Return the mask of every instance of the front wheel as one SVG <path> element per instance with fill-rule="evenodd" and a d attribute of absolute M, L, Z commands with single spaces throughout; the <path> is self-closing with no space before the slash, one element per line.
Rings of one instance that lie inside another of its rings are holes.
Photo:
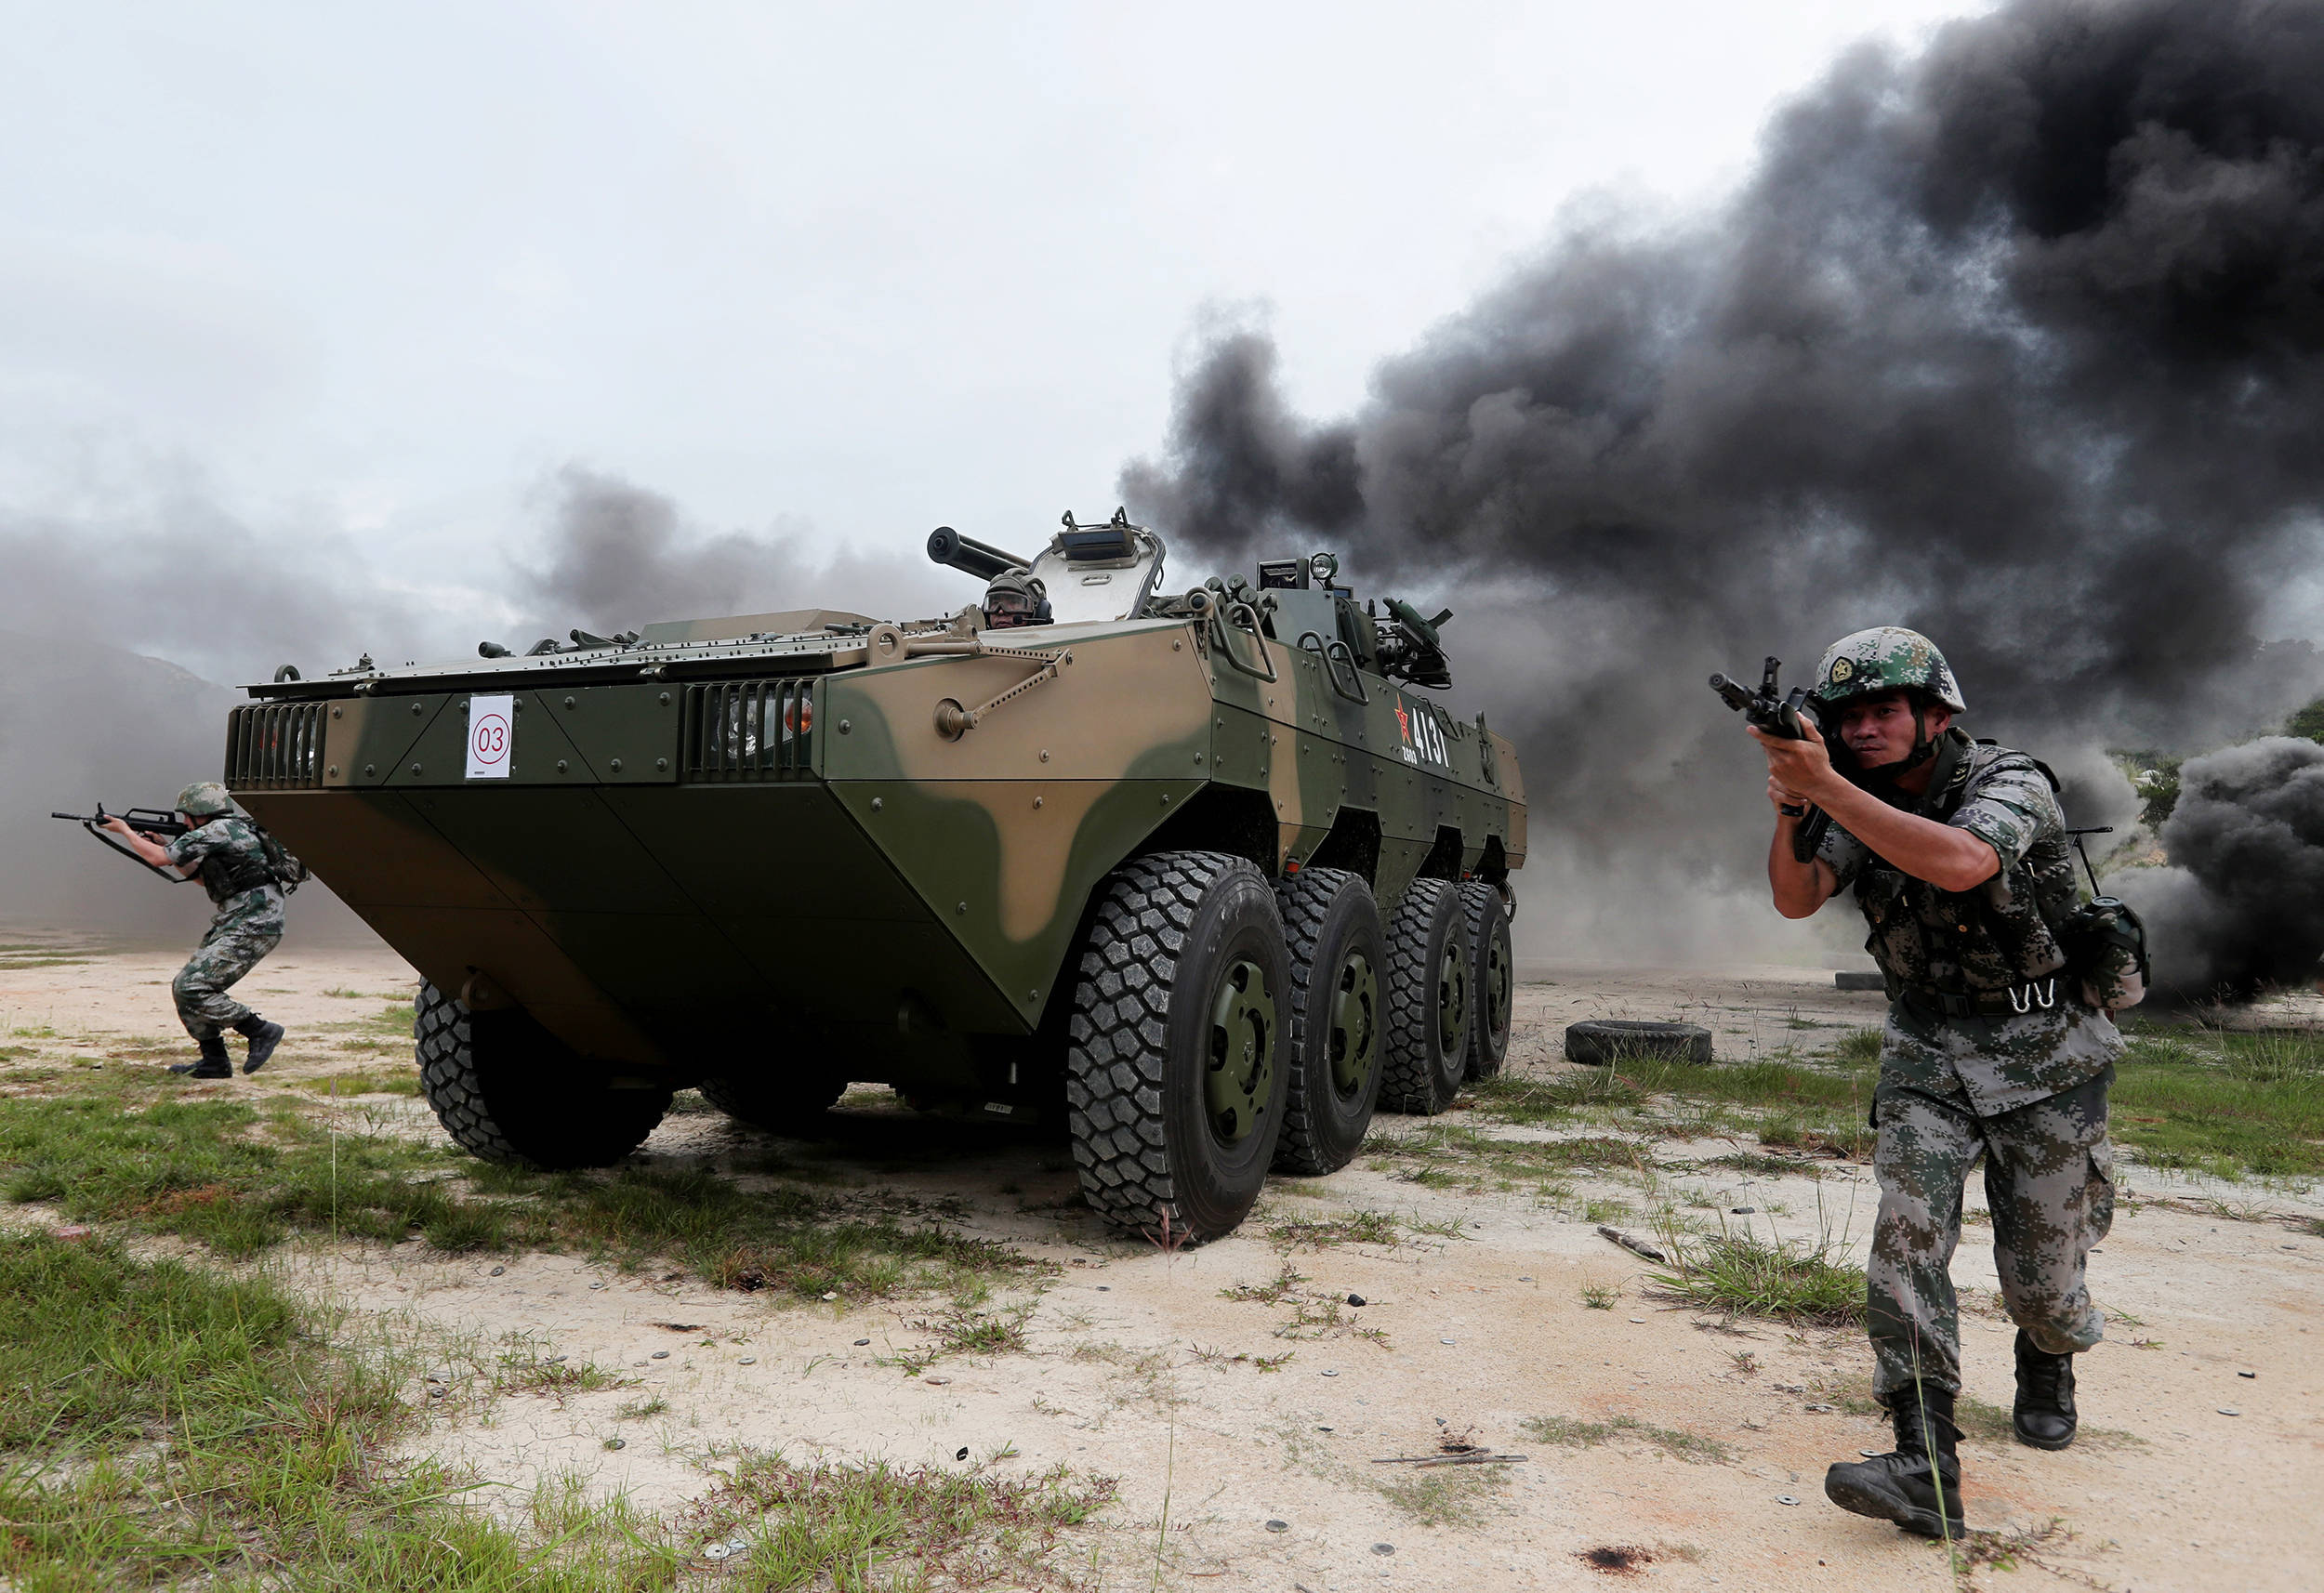
<path fill-rule="evenodd" d="M 1457 886 L 1444 880 L 1421 877 L 1411 882 L 1387 932 L 1389 1028 L 1380 1104 L 1393 1111 L 1431 1116 L 1446 1110 L 1458 1093 L 1465 1073 L 1472 1013 L 1472 972 L 1465 916 Z"/>
<path fill-rule="evenodd" d="M 1279 1139 L 1290 1074 L 1284 1055 L 1291 988 L 1282 925 L 1274 893 L 1254 865 L 1229 854 L 1178 850 L 1132 859 L 1103 885 L 1079 962 L 1067 1033 L 1066 1087 L 1068 1125 L 1085 1198 L 1110 1225 L 1125 1232 L 1200 1242 L 1232 1231 L 1256 1202 Z"/>
<path fill-rule="evenodd" d="M 448 1133 L 462 1148 L 486 1161 L 551 1169 L 607 1166 L 635 1150 L 660 1122 L 670 1101 L 667 1088 L 613 1088 L 602 1067 L 579 1056 L 520 1008 L 474 1012 L 430 983 L 422 986 L 416 1004 L 415 1038 L 423 1094 Z"/>

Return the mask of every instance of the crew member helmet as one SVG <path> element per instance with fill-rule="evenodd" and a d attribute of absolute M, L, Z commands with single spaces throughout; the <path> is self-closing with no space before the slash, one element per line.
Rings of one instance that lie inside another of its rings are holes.
<path fill-rule="evenodd" d="M 191 819 L 205 820 L 239 813 L 240 810 L 224 785 L 216 782 L 200 782 L 188 785 L 178 795 L 176 809 Z"/>
<path fill-rule="evenodd" d="M 1820 708 L 1835 708 L 1859 698 L 1896 690 L 1918 690 L 1957 716 L 1967 709 L 1952 672 L 1936 645 L 1914 630 L 1890 625 L 1857 631 L 1833 643 L 1821 658 L 1812 696 Z"/>
<path fill-rule="evenodd" d="M 988 587 L 984 603 L 987 623 L 991 628 L 1010 628 L 1050 623 L 1051 615 L 1044 583 L 1022 569 L 1009 569 L 994 578 Z"/>

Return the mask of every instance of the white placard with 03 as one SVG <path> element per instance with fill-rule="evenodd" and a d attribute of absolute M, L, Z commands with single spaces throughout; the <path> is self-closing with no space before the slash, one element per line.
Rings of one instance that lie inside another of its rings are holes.
<path fill-rule="evenodd" d="M 504 779 L 509 777 L 513 748 L 514 694 L 473 695 L 469 700 L 466 778 L 469 779 Z"/>

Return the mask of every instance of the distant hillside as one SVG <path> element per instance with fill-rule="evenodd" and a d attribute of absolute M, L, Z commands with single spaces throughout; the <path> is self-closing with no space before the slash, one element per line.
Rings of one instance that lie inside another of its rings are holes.
<path fill-rule="evenodd" d="M 207 900 L 197 885 L 166 886 L 63 823 L 46 817 L 52 810 L 88 811 L 93 805 L 165 807 L 188 781 L 219 777 L 229 710 L 244 698 L 167 662 L 90 641 L 66 640 L 0 630 L 0 922 L 92 930 L 134 941 L 191 939 L 208 916 Z M 301 939 L 364 933 L 350 913 L 318 884 L 309 884 L 293 902 L 294 930 Z"/>

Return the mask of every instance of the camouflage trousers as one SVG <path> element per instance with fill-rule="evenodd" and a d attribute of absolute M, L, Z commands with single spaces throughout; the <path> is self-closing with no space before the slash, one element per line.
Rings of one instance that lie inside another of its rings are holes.
<path fill-rule="evenodd" d="M 178 1013 L 189 1034 L 198 1042 L 218 1033 L 251 1015 L 251 1009 L 225 993 L 278 945 L 285 927 L 277 914 L 222 914 L 214 920 L 199 947 L 171 982 Z"/>
<path fill-rule="evenodd" d="M 1982 1154 L 2000 1284 L 2008 1313 L 2041 1350 L 2056 1355 L 2088 1349 L 2103 1337 L 2103 1319 L 2085 1284 L 2085 1256 L 2110 1229 L 2114 1201 L 2106 1100 L 2114 1072 L 2111 1067 L 2072 1089 L 1996 1115 L 1977 1117 L 1961 1098 L 1942 1099 L 1908 1088 L 1879 1095 L 1876 1170 L 1882 1194 L 1868 1268 L 1869 1333 L 1877 1361 L 1875 1392 L 1883 1402 L 1919 1377 L 1934 1387 L 1958 1393 L 1961 1383 L 1957 1297 L 1948 1269 L 1960 1237 L 1966 1178 Z"/>

